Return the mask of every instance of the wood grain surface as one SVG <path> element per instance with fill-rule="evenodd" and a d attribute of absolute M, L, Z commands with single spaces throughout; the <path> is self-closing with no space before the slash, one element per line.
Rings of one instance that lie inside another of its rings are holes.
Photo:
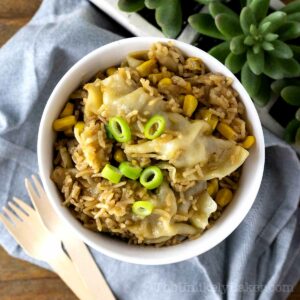
<path fill-rule="evenodd" d="M 77 299 L 74 295 L 56 274 L 35 266 L 26 262 L 16 259 L 7 255 L 5 251 L 0 246 L 0 300 L 70 300 Z M 32 16 L 39 7 L 41 0 L 0 0 L 0 47 L 14 34 L 31 19 Z M 288 300 L 300 300 L 300 283 L 290 296 Z"/>

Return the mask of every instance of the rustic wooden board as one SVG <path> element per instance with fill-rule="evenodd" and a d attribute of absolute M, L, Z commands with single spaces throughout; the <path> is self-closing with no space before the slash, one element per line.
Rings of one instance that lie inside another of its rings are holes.
<path fill-rule="evenodd" d="M 4 250 L 0 247 L 0 300 L 31 300 L 35 299 L 42 300 L 70 300 L 77 299 L 64 283 L 60 279 L 58 276 L 53 273 L 35 266 L 26 262 L 13 258 L 7 255 Z M 40 5 L 41 0 L 0 0 L 0 47 L 17 31 L 28 22 Z M 299 284 L 288 300 L 300 300 L 300 284 Z"/>

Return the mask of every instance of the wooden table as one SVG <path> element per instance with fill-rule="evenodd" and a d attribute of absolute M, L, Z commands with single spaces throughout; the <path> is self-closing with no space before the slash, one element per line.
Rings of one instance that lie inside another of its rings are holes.
<path fill-rule="evenodd" d="M 0 300 L 66 300 L 77 299 L 74 295 L 60 279 L 57 275 L 28 263 L 11 257 L 6 254 L 4 250 L 0 246 Z M 1 0 L 0 5 L 0 47 L 19 29 L 28 22 L 41 3 L 41 0 Z M 288 300 L 300 300 L 300 283 Z"/>

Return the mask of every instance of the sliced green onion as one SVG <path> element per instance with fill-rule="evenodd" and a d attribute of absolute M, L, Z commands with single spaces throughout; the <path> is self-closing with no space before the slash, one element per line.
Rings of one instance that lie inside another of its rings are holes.
<path fill-rule="evenodd" d="M 144 134 L 146 138 L 152 140 L 158 137 L 164 132 L 166 125 L 166 121 L 164 117 L 160 115 L 154 115 L 149 119 L 144 128 Z"/>
<path fill-rule="evenodd" d="M 119 169 L 109 164 L 106 164 L 101 173 L 101 176 L 106 179 L 112 182 L 113 183 L 119 183 L 122 177 L 122 173 L 119 170 Z"/>
<path fill-rule="evenodd" d="M 114 138 L 112 134 L 109 129 L 109 126 L 107 125 L 105 125 L 105 129 L 107 138 L 110 139 L 114 139 Z"/>
<path fill-rule="evenodd" d="M 144 217 L 150 215 L 152 213 L 154 206 L 150 201 L 136 201 L 132 206 L 132 210 L 134 214 Z"/>
<path fill-rule="evenodd" d="M 130 162 L 123 162 L 119 165 L 119 169 L 122 174 L 123 175 L 128 178 L 134 180 L 138 179 L 143 169 L 137 166 L 133 166 Z"/>
<path fill-rule="evenodd" d="M 131 139 L 131 132 L 130 128 L 128 124 L 122 117 L 117 116 L 109 119 L 108 129 L 113 136 L 115 140 L 122 143 L 129 142 Z"/>
<path fill-rule="evenodd" d="M 156 188 L 161 185 L 161 184 L 163 180 L 163 175 L 160 169 L 156 166 L 152 166 L 145 168 L 140 177 L 140 183 L 147 189 L 151 190 Z"/>

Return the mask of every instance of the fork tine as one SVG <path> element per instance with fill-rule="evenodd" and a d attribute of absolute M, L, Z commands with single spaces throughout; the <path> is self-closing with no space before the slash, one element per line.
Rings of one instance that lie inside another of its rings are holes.
<path fill-rule="evenodd" d="M 41 183 L 40 182 L 37 178 L 36 176 L 32 175 L 31 177 L 34 183 L 34 185 L 37 190 L 40 197 L 45 197 L 46 195 Z"/>
<path fill-rule="evenodd" d="M 20 199 L 16 197 L 13 197 L 13 199 L 24 211 L 27 215 L 29 215 L 36 212 L 35 211 L 31 206 L 30 206 L 26 203 Z"/>
<path fill-rule="evenodd" d="M 5 227 L 10 231 L 14 231 L 13 228 L 14 230 L 14 226 L 13 224 L 5 215 L 0 213 L 0 222 L 2 222 Z"/>
<path fill-rule="evenodd" d="M 28 216 L 24 211 L 17 206 L 16 206 L 14 202 L 10 201 L 9 200 L 8 205 L 17 216 L 22 220 L 26 219 Z"/>
<path fill-rule="evenodd" d="M 7 207 L 3 207 L 3 210 L 5 213 L 9 218 L 12 222 L 13 223 L 17 224 L 18 223 L 21 221 L 18 217 L 13 214 Z"/>
<path fill-rule="evenodd" d="M 25 178 L 25 186 L 30 198 L 33 203 L 37 202 L 36 201 L 35 199 L 38 199 L 39 197 L 35 190 L 34 189 L 31 183 L 28 179 L 29 178 Z"/>

